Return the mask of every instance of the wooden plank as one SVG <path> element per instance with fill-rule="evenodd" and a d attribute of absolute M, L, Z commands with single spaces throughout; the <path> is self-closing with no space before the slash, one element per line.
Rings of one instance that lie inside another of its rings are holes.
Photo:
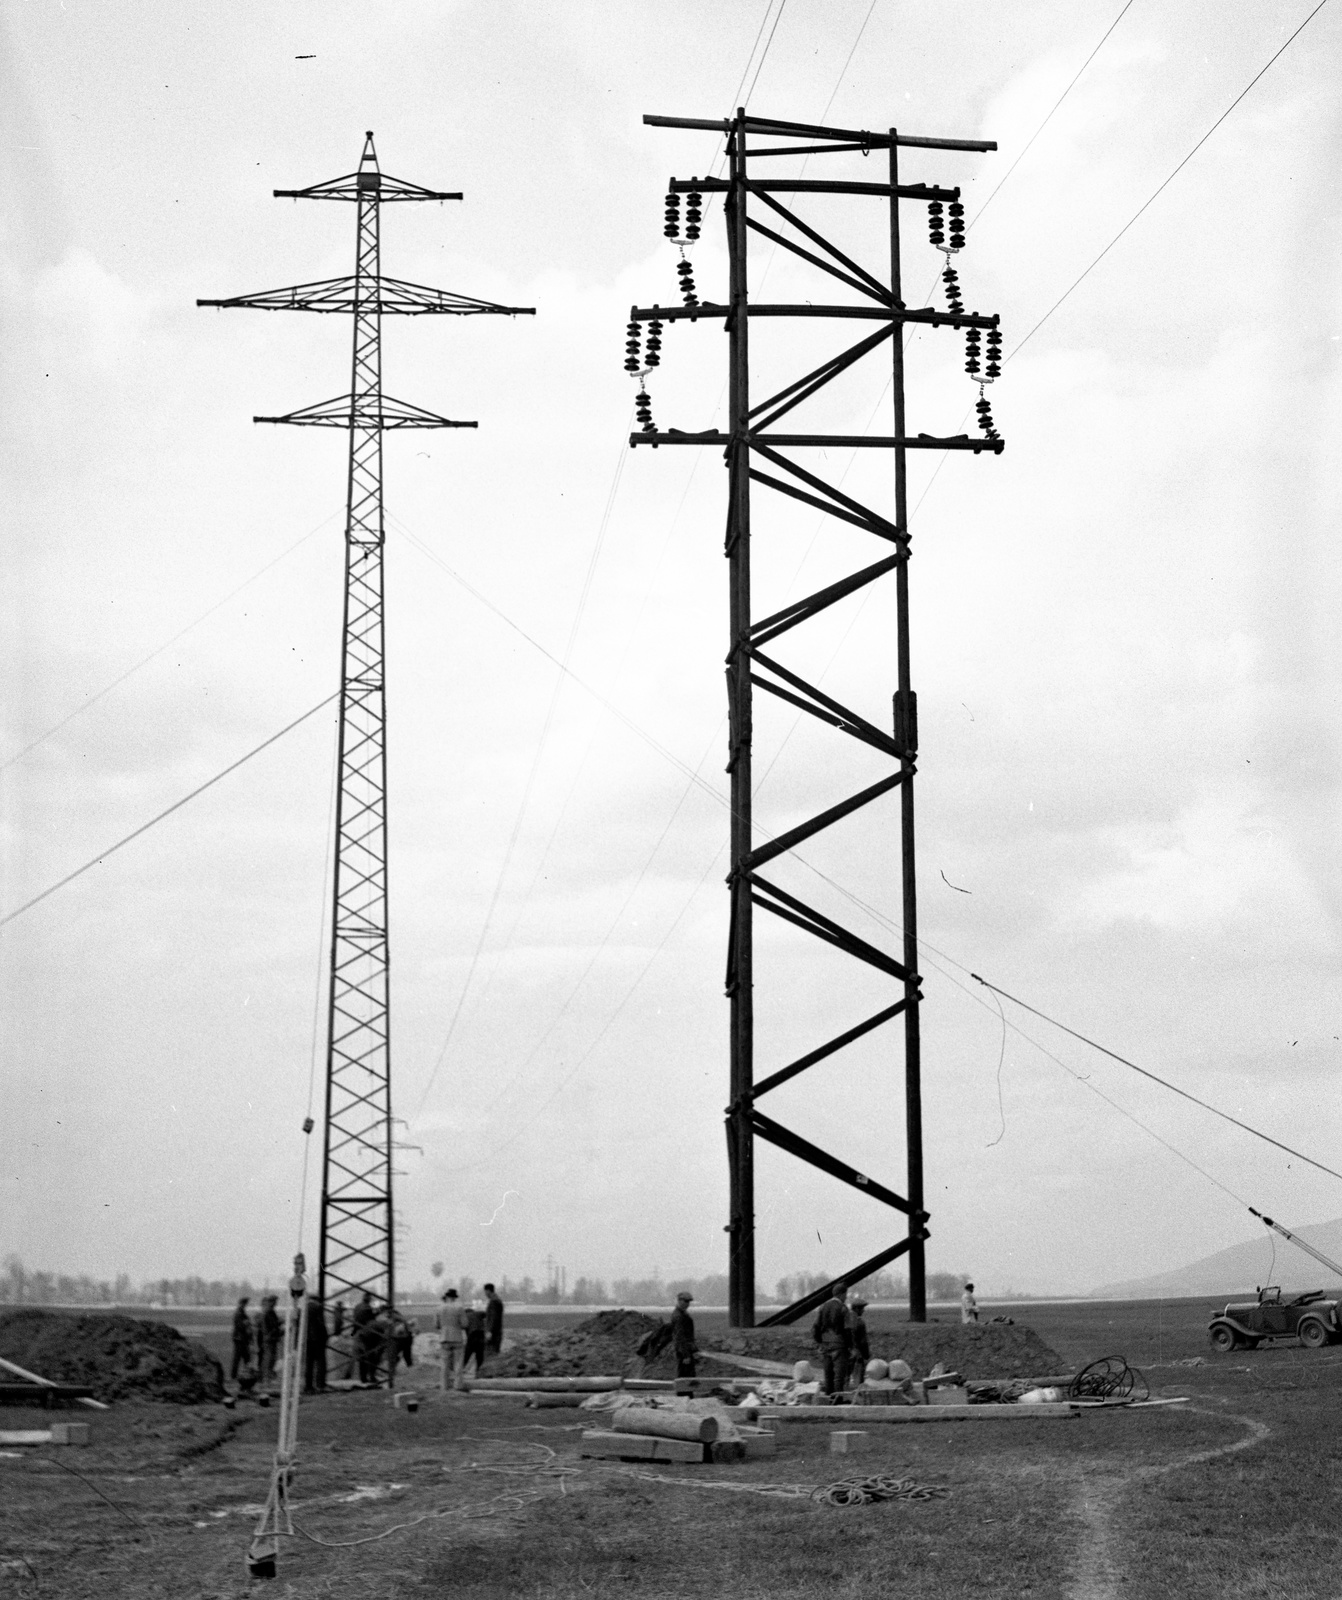
<path fill-rule="evenodd" d="M 0 1446 L 32 1446 L 52 1443 L 52 1432 L 46 1428 L 35 1430 L 0 1430 Z"/>
<path fill-rule="evenodd" d="M 810 1422 L 834 1424 L 840 1421 L 903 1423 L 932 1423 L 956 1420 L 975 1421 L 1025 1421 L 1075 1418 L 1081 1414 L 1081 1408 L 1067 1403 L 1024 1405 L 1007 1404 L 915 1406 L 904 1407 L 868 1406 L 849 1408 L 815 1407 L 761 1407 L 759 1417 L 772 1421 Z"/>
<path fill-rule="evenodd" d="M 701 1349 L 697 1353 L 699 1358 L 736 1367 L 747 1373 L 784 1377 L 790 1379 L 793 1374 L 793 1364 L 759 1358 L 753 1358 Z"/>
<path fill-rule="evenodd" d="M 706 1448 L 703 1444 L 684 1440 L 592 1430 L 583 1432 L 580 1454 L 588 1457 L 704 1463 Z"/>
<path fill-rule="evenodd" d="M 48 1389 L 57 1389 L 61 1386 L 0 1357 L 0 1369 Z M 76 1403 L 93 1409 L 104 1410 L 110 1409 L 108 1404 L 89 1397 L 76 1397 Z"/>
<path fill-rule="evenodd" d="M 485 1389 L 512 1391 L 565 1393 L 613 1392 L 623 1387 L 623 1378 L 616 1376 L 577 1376 L 537 1377 L 485 1377 L 463 1380 L 466 1391 Z"/>

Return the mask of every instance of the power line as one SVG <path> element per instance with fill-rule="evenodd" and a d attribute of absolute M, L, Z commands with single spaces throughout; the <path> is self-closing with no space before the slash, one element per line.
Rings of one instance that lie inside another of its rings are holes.
<path fill-rule="evenodd" d="M 565 672 L 561 671 L 554 683 L 540 735 L 536 745 L 518 809 L 470 963 L 453 1011 L 443 1043 L 438 1052 L 429 1080 L 431 1086 L 445 1058 L 460 1019 L 478 967 L 529 807 L 565 682 Z M 607 534 L 629 449 L 622 443 L 564 651 L 562 665 L 565 670 L 571 659 Z M 408 532 L 398 518 L 390 518 L 404 531 Z"/>
<path fill-rule="evenodd" d="M 1342 1174 L 1194 1095 L 1162 1077 L 1140 1066 L 988 981 L 972 971 L 969 975 L 985 987 L 1099 1052 L 1220 1118 L 1327 1174 L 1342 1180 Z"/>
<path fill-rule="evenodd" d="M 0 764 L 0 771 L 4 771 L 44 743 L 72 721 L 164 652 L 290 555 L 331 521 L 339 513 L 331 513 L 287 548 L 171 637 L 68 713 L 36 739 Z"/>
<path fill-rule="evenodd" d="M 0 927 L 12 921 L 67 885 L 207 790 L 310 718 L 338 697 L 338 692 L 330 695 L 155 816 L 31 899 L 0 917 Z"/>
<path fill-rule="evenodd" d="M 997 194 L 1010 177 L 1101 49 L 1131 7 L 1133 0 L 1127 0 L 1121 10 L 1075 75 L 986 200 L 967 227 L 972 228 L 982 216 Z"/>
<path fill-rule="evenodd" d="M 1052 316 L 1152 204 L 1309 24 L 1327 4 L 1327 0 L 1321 0 L 1208 129 L 1150 196 L 1009 354 L 1006 359 L 1014 357 L 1044 324 Z"/>

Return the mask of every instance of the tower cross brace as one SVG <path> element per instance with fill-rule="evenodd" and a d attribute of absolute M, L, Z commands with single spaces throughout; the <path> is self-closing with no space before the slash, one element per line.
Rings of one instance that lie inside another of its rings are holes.
<path fill-rule="evenodd" d="M 275 190 L 276 197 L 350 202 L 356 206 L 356 262 L 354 275 L 227 298 L 197 300 L 197 305 L 349 314 L 353 319 L 351 388 L 347 394 L 282 415 L 254 417 L 257 422 L 342 428 L 349 432 L 343 617 L 318 1291 L 323 1300 L 368 1291 L 394 1305 L 396 1238 L 393 1181 L 384 631 L 382 434 L 392 429 L 475 428 L 383 394 L 381 375 L 381 321 L 384 314 L 534 315 L 534 308 L 506 306 L 382 276 L 380 269 L 380 209 L 385 203 L 461 200 L 461 193 L 430 190 L 381 173 L 370 131 L 355 172 L 299 190 Z"/>

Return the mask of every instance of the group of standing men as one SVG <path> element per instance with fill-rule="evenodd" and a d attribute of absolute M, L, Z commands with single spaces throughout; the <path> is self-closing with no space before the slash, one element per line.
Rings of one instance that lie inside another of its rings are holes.
<path fill-rule="evenodd" d="M 333 1327 L 328 1329 L 323 1302 L 318 1295 L 307 1295 L 303 1356 L 303 1392 L 309 1394 L 324 1392 L 327 1386 L 327 1348 L 332 1338 L 339 1340 L 348 1331 L 349 1350 L 344 1363 L 343 1377 L 352 1379 L 356 1370 L 361 1383 L 378 1384 L 384 1369 L 390 1377 L 398 1362 L 413 1365 L 414 1325 L 389 1303 L 378 1304 L 371 1291 L 365 1291 L 349 1316 L 343 1301 L 333 1307 Z M 273 1386 L 276 1363 L 283 1348 L 284 1328 L 276 1310 L 278 1296 L 265 1295 L 254 1324 L 248 1313 L 249 1297 L 240 1297 L 232 1319 L 232 1359 L 230 1377 L 243 1391 Z"/>
<path fill-rule="evenodd" d="M 236 1382 L 243 1373 L 250 1382 L 268 1385 L 273 1381 L 276 1362 L 279 1356 L 283 1340 L 283 1325 L 276 1311 L 278 1296 L 266 1294 L 261 1301 L 261 1310 L 253 1321 L 248 1313 L 249 1297 L 239 1298 L 232 1320 L 232 1360 L 230 1378 Z"/>
<path fill-rule="evenodd" d="M 478 1378 L 487 1356 L 499 1354 L 502 1344 L 504 1304 L 492 1283 L 483 1285 L 483 1298 L 476 1297 L 468 1304 L 462 1301 L 456 1289 L 448 1288 L 442 1296 L 442 1306 L 435 1318 L 435 1326 L 440 1338 L 442 1361 L 441 1388 L 462 1388 L 469 1367 L 474 1361 L 474 1373 Z"/>

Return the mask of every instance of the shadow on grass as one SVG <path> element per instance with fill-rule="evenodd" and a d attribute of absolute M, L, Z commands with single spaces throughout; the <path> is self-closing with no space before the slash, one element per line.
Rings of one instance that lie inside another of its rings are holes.
<path fill-rule="evenodd" d="M 686 1597 L 731 1595 L 737 1600 L 856 1599 L 905 1591 L 949 1600 L 990 1595 L 1058 1595 L 1058 1583 L 1035 1575 L 1061 1571 L 1059 1516 L 1042 1515 L 1039 1486 L 1029 1495 L 1029 1512 L 1021 1512 L 1019 1491 L 1007 1486 L 975 1493 L 972 1502 L 896 1503 L 845 1509 L 755 1495 L 619 1482 L 533 1508 L 511 1538 L 481 1536 L 429 1564 L 424 1589 L 470 1600 L 560 1600 L 619 1595 Z"/>

